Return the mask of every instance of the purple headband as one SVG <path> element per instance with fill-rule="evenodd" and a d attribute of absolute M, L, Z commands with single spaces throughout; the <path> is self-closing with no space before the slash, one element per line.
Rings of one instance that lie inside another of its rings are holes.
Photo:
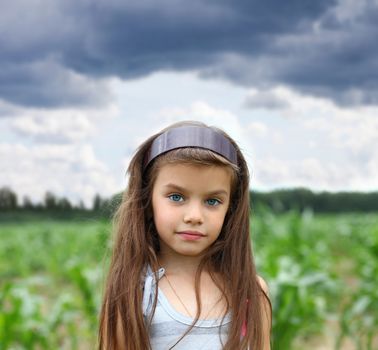
<path fill-rule="evenodd" d="M 237 153 L 235 148 L 227 138 L 218 132 L 208 127 L 196 126 L 184 126 L 170 129 L 157 137 L 153 142 L 145 158 L 144 165 L 144 170 L 152 160 L 158 156 L 171 150 L 179 148 L 192 147 L 197 147 L 207 149 L 213 151 L 229 160 L 233 164 L 237 165 Z"/>

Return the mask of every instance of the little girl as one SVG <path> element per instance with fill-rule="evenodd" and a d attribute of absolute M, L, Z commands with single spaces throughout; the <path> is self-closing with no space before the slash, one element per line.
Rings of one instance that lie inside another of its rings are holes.
<path fill-rule="evenodd" d="M 152 136 L 141 145 L 132 159 L 128 169 L 129 183 L 114 219 L 116 235 L 100 318 L 99 350 L 152 350 L 182 349 L 188 350 L 203 349 L 240 349 L 263 350 L 270 349 L 271 309 L 266 283 L 256 273 L 250 241 L 249 174 L 246 162 L 237 144 L 222 130 L 197 122 L 182 122 L 173 125 Z"/>

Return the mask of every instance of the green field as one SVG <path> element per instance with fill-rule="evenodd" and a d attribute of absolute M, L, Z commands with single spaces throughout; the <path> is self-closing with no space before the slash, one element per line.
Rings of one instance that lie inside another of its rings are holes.
<path fill-rule="evenodd" d="M 278 216 L 260 209 L 258 213 L 252 215 L 251 229 L 255 257 L 259 272 L 269 284 L 274 311 L 273 316 L 273 327 L 274 349 L 373 349 L 378 347 L 378 214 L 315 215 L 308 211 L 302 214 L 292 212 Z M 40 216 L 20 220 L 0 220 L 0 349 L 94 349 L 97 335 L 97 318 L 111 241 L 111 227 L 109 221 L 92 219 L 60 220 Z"/>

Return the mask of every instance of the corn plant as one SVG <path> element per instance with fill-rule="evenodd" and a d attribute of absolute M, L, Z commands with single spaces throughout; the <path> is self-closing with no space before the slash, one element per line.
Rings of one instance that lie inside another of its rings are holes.
<path fill-rule="evenodd" d="M 0 298 L 0 349 L 87 349 L 94 348 L 96 340 L 97 320 L 101 289 L 101 272 L 103 268 L 103 257 L 107 242 L 109 225 L 101 222 L 52 222 L 47 220 L 37 224 L 9 224 L 0 226 Z"/>
<path fill-rule="evenodd" d="M 292 350 L 308 348 L 306 339 L 323 337 L 330 320 L 340 320 L 335 332 L 334 349 L 343 349 L 346 339 L 355 341 L 355 349 L 368 350 L 377 348 L 378 310 L 377 280 L 378 272 L 378 215 L 317 215 L 308 210 L 301 213 L 295 211 L 278 215 L 259 207 L 252 215 L 251 226 L 253 248 L 258 271 L 268 283 L 273 307 L 273 344 L 275 350 Z M 0 223 L 0 350 L 31 349 L 94 349 L 96 341 L 99 311 L 103 281 L 107 268 L 110 239 L 110 222 L 91 220 L 62 221 L 41 218 L 37 220 L 31 219 L 16 222 Z"/>
<path fill-rule="evenodd" d="M 349 286 L 351 292 L 342 308 L 340 315 L 340 332 L 337 338 L 335 347 L 337 350 L 342 349 L 344 339 L 349 337 L 354 341 L 357 349 L 364 350 L 371 350 L 378 346 L 378 241 L 378 226 L 373 225 L 362 231 L 358 228 L 365 223 L 355 218 L 353 227 L 348 233 L 349 251 L 353 252 L 354 259 L 353 270 L 357 277 L 355 282 L 356 286 Z"/>
<path fill-rule="evenodd" d="M 328 300 L 332 299 L 338 287 L 336 280 L 329 271 L 329 266 L 331 262 L 327 257 L 327 247 L 324 243 L 324 233 L 312 229 L 313 218 L 312 212 L 305 212 L 301 215 L 297 212 L 292 212 L 285 216 L 278 218 L 264 208 L 260 208 L 257 223 L 255 218 L 252 219 L 252 234 L 255 239 L 256 262 L 258 266 L 258 270 L 262 272 L 269 283 L 273 310 L 273 325 L 272 330 L 274 349 L 292 349 L 292 344 L 297 337 L 315 334 L 320 332 L 331 310 Z"/>

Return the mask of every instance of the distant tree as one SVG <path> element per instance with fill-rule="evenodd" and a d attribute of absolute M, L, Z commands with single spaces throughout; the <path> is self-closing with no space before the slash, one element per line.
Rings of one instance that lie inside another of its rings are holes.
<path fill-rule="evenodd" d="M 123 192 L 121 192 L 114 195 L 109 199 L 104 201 L 103 206 L 103 212 L 108 216 L 113 216 L 116 211 L 122 202 Z"/>
<path fill-rule="evenodd" d="M 62 198 L 57 201 L 57 207 L 61 210 L 65 211 L 70 210 L 72 210 L 72 205 L 69 200 L 65 198 Z"/>
<path fill-rule="evenodd" d="M 15 193 L 8 187 L 3 187 L 1 188 L 0 189 L 0 209 L 7 210 L 13 210 L 17 209 L 17 202 L 18 202 L 16 193 Z"/>
<path fill-rule="evenodd" d="M 81 210 L 85 210 L 85 206 L 83 200 L 81 200 L 80 199 L 78 208 Z"/>
<path fill-rule="evenodd" d="M 57 200 L 56 196 L 52 193 L 48 191 L 47 191 L 45 195 L 44 202 L 45 208 L 49 210 L 58 208 L 57 207 Z"/>
<path fill-rule="evenodd" d="M 99 194 L 96 194 L 93 201 L 92 210 L 95 211 L 99 211 L 101 208 L 103 204 L 103 201 Z"/>
<path fill-rule="evenodd" d="M 22 207 L 25 209 L 33 209 L 34 207 L 33 203 L 31 201 L 30 197 L 26 195 L 23 198 L 23 203 Z"/>
<path fill-rule="evenodd" d="M 378 212 L 378 192 L 363 193 L 359 192 L 324 192 L 316 193 L 304 188 L 295 188 L 293 189 L 277 190 L 270 192 L 251 192 L 250 201 L 252 210 L 258 209 L 259 205 L 270 207 L 274 212 L 279 213 L 294 209 L 302 211 L 309 207 L 316 212 L 330 213 L 343 212 Z"/>

